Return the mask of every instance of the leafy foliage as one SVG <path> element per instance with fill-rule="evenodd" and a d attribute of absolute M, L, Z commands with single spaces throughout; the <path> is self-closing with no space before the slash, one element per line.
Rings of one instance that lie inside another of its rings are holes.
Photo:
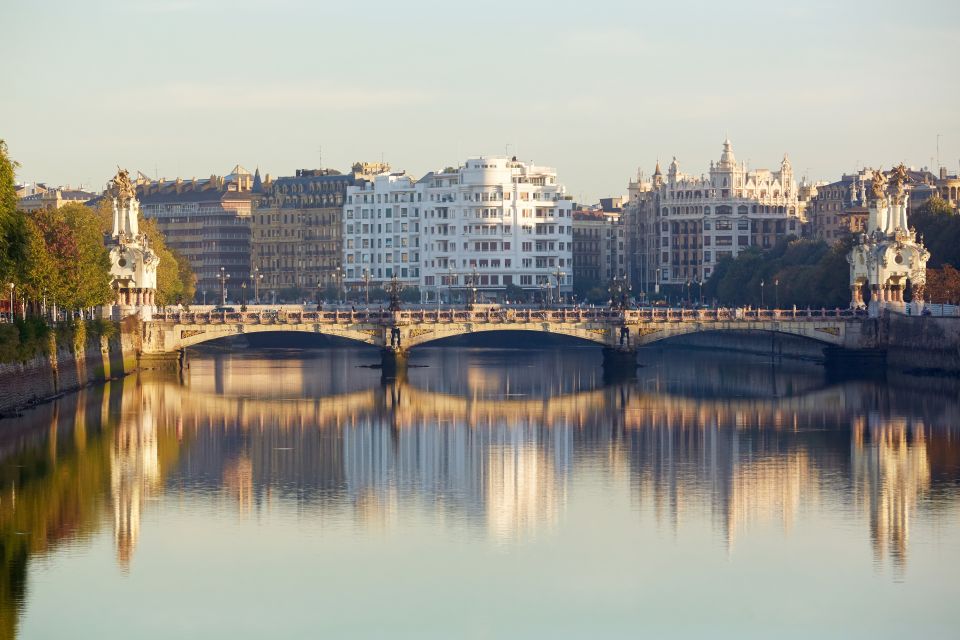
<path fill-rule="evenodd" d="M 960 303 L 960 271 L 948 264 L 944 264 L 940 269 L 928 268 L 927 274 L 925 294 L 929 302 L 940 303 L 950 303 L 955 304 Z"/>
<path fill-rule="evenodd" d="M 734 259 L 729 258 L 720 262 L 704 286 L 704 298 L 717 300 L 722 305 L 782 306 L 815 307 L 845 307 L 849 300 L 849 266 L 845 258 L 850 248 L 849 241 L 830 246 L 821 241 L 805 240 L 787 237 L 766 253 L 755 247 L 749 248 Z"/>
<path fill-rule="evenodd" d="M 960 216 L 955 213 L 947 202 L 938 196 L 934 196 L 927 201 L 915 212 L 910 217 L 910 223 L 922 237 L 925 244 L 931 254 L 929 262 L 929 267 L 940 267 L 947 264 L 960 267 Z"/>

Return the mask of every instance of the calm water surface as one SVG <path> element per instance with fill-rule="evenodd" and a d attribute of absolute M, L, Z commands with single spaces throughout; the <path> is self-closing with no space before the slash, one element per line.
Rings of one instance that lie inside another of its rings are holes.
<path fill-rule="evenodd" d="M 62 399 L 0 424 L 0 638 L 535 637 L 739 636 L 960 638 L 960 403 L 956 381 L 904 378 L 881 381 L 832 381 L 815 365 L 680 350 L 645 352 L 636 382 L 610 384 L 603 380 L 598 349 L 499 350 L 446 347 L 420 350 L 406 380 L 381 383 L 376 352 L 341 347 L 304 352 L 195 353 L 183 378 L 135 376 Z"/>

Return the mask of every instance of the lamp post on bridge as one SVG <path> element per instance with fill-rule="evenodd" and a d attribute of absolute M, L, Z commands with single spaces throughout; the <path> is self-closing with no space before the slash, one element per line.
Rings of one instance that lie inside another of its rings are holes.
<path fill-rule="evenodd" d="M 369 284 L 371 277 L 369 271 L 366 269 L 364 269 L 363 276 L 364 285 L 365 289 L 365 303 L 368 308 L 369 306 Z"/>
<path fill-rule="evenodd" d="M 448 286 L 448 302 L 451 306 L 453 303 L 453 291 L 455 282 L 454 281 L 454 273 L 452 267 L 448 267 L 448 278 L 447 282 Z"/>
<path fill-rule="evenodd" d="M 561 286 L 565 273 L 557 267 L 556 271 L 552 275 L 556 278 L 557 282 L 557 302 L 559 306 L 562 302 L 561 297 Z"/>
<path fill-rule="evenodd" d="M 336 283 L 337 289 L 337 301 L 338 307 L 341 303 L 341 296 L 343 280 L 343 271 L 342 267 L 338 266 L 335 270 Z"/>
<path fill-rule="evenodd" d="M 775 285 L 775 309 L 779 309 L 779 296 L 778 291 L 779 283 L 779 279 L 777 278 L 774 283 Z"/>
<path fill-rule="evenodd" d="M 220 273 L 218 277 L 221 285 L 221 306 L 225 306 L 227 301 L 227 297 L 226 282 L 230 278 L 230 274 L 226 272 L 225 267 L 220 267 Z"/>
<path fill-rule="evenodd" d="M 8 283 L 9 295 L 9 320 L 11 324 L 14 322 L 14 294 L 15 284 L 12 282 Z"/>
<path fill-rule="evenodd" d="M 246 312 L 247 309 L 246 304 L 246 294 L 247 284 L 245 280 L 241 285 L 242 296 L 241 301 L 241 312 Z"/>
<path fill-rule="evenodd" d="M 691 282 L 688 278 L 686 281 L 686 303 L 689 308 L 691 302 L 690 297 L 690 288 Z"/>
<path fill-rule="evenodd" d="M 259 285 L 262 280 L 263 276 L 259 271 L 260 271 L 258 267 L 255 267 L 251 276 L 251 280 L 253 281 L 255 293 L 254 299 L 254 303 L 258 305 L 260 304 L 259 291 Z"/>
<path fill-rule="evenodd" d="M 761 298 L 761 303 L 760 307 L 764 309 L 764 288 L 765 284 L 764 280 L 760 280 Z"/>

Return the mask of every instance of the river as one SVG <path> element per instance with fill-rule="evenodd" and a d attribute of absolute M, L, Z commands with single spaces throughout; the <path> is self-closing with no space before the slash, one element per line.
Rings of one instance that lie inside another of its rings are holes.
<path fill-rule="evenodd" d="M 382 382 L 375 351 L 338 346 L 304 351 L 273 349 L 192 353 L 182 378 L 144 373 L 79 392 L 0 423 L 0 638 L 572 637 L 958 637 L 960 618 L 960 384 L 944 378 L 835 379 L 813 363 L 679 349 L 643 349 L 636 381 L 605 381 L 596 347 L 491 348 L 440 346 L 416 350 L 405 379 Z"/>

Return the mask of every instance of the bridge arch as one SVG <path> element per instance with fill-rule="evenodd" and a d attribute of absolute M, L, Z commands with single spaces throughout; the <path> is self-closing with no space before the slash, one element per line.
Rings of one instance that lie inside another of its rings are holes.
<path fill-rule="evenodd" d="M 405 327 L 406 331 L 401 330 L 401 346 L 410 349 L 418 346 L 439 343 L 453 338 L 486 334 L 507 333 L 547 335 L 573 339 L 582 343 L 602 346 L 610 344 L 610 328 L 594 328 L 578 325 L 555 325 L 545 322 L 532 324 L 477 324 L 465 326 L 426 325 Z"/>

